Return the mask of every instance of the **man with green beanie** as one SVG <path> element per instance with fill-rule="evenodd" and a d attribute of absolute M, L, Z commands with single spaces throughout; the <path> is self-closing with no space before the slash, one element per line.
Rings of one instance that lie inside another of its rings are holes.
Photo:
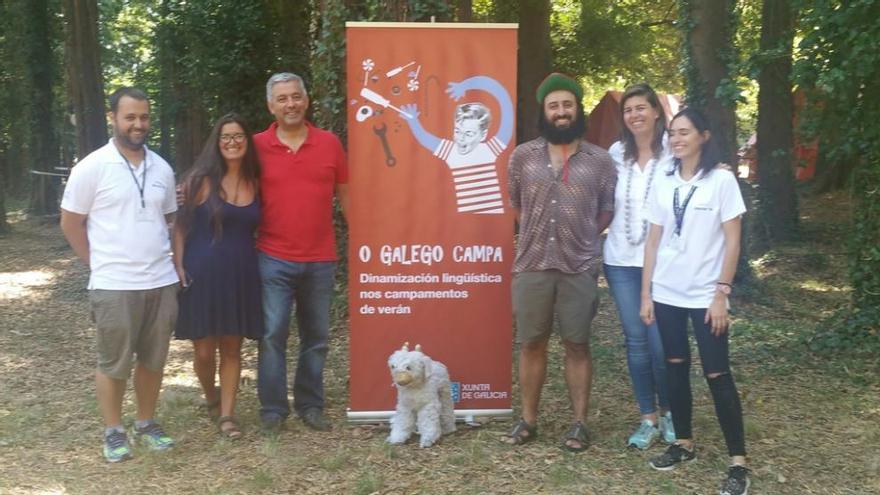
<path fill-rule="evenodd" d="M 541 137 L 517 146 L 509 161 L 509 193 L 511 204 L 517 213 L 519 228 L 512 289 L 518 341 L 520 345 L 519 376 L 522 404 L 522 417 L 510 433 L 501 439 L 508 444 L 520 445 L 536 439 L 539 400 L 546 373 L 548 343 L 555 314 L 564 348 L 565 376 L 573 411 L 573 422 L 560 443 L 565 450 L 582 451 L 588 447 L 588 434 L 585 426 L 592 382 L 592 362 L 590 350 L 590 328 L 598 306 L 597 280 L 601 253 L 600 234 L 610 223 L 613 213 L 616 170 L 612 159 L 605 150 L 585 141 L 586 119 L 582 103 L 583 89 L 577 81 L 563 74 L 551 73 L 538 88 L 535 96 L 542 108 L 538 124 Z"/>

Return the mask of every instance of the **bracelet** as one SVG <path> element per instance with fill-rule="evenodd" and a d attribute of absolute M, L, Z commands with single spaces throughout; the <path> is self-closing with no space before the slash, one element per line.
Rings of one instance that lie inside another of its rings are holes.
<path fill-rule="evenodd" d="M 718 281 L 720 282 L 716 282 L 716 285 L 722 285 L 727 286 L 731 288 L 733 288 L 733 285 L 730 283 L 722 282 Z"/>

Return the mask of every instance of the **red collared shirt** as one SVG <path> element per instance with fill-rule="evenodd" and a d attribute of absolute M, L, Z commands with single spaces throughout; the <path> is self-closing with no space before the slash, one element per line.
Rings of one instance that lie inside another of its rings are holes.
<path fill-rule="evenodd" d="M 307 122 L 308 134 L 298 151 L 294 152 L 276 137 L 277 123 L 273 122 L 268 129 L 254 136 L 254 142 L 261 164 L 261 189 L 262 213 L 257 244 L 259 250 L 273 257 L 298 262 L 332 261 L 337 259 L 333 218 L 333 198 L 336 184 L 348 183 L 348 171 L 345 152 L 338 137 L 331 132 L 317 128 Z"/>

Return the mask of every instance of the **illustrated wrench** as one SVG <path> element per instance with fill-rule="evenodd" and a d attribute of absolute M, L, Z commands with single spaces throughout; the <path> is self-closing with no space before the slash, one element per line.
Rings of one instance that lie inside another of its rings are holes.
<path fill-rule="evenodd" d="M 386 166 L 393 167 L 396 163 L 396 159 L 393 155 L 389 144 L 386 136 L 387 130 L 387 126 L 384 122 L 379 126 L 373 126 L 373 131 L 379 138 L 382 144 L 386 158 Z"/>

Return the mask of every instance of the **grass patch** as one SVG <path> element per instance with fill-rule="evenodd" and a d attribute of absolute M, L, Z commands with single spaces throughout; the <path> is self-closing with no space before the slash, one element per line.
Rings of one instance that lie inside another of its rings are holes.
<path fill-rule="evenodd" d="M 363 471 L 354 483 L 353 492 L 356 495 L 369 495 L 378 492 L 384 484 L 382 475 L 379 474 L 372 471 Z"/>
<path fill-rule="evenodd" d="M 331 433 L 312 432 L 292 417 L 277 438 L 260 436 L 255 376 L 257 349 L 247 342 L 243 350 L 243 380 L 237 410 L 245 435 L 237 442 L 220 439 L 213 424 L 198 408 L 202 395 L 191 369 L 192 349 L 188 342 L 173 342 L 160 403 L 159 419 L 179 444 L 171 451 L 157 454 L 138 447 L 134 461 L 107 466 L 100 453 L 101 424 L 94 398 L 94 336 L 84 287 L 88 274 L 66 247 L 56 226 L 25 218 L 15 222 L 13 235 L 0 238 L 0 273 L 47 272 L 46 283 L 27 286 L 28 294 L 2 306 L 0 337 L 0 494 L 33 495 L 42 493 L 269 494 L 587 494 L 687 494 L 716 492 L 728 459 L 695 347 L 691 378 L 694 395 L 694 431 L 701 461 L 671 473 L 657 473 L 647 466 L 648 459 L 664 450 L 660 443 L 643 452 L 626 449 L 624 443 L 639 419 L 628 375 L 622 335 L 613 303 L 604 288 L 599 313 L 593 325 L 594 383 L 587 425 L 592 447 L 580 454 L 563 453 L 558 443 L 571 421 L 558 338 L 552 339 L 547 379 L 540 408 L 538 439 L 515 449 L 497 441 L 512 425 L 509 421 L 491 422 L 479 428 L 462 427 L 430 449 L 419 449 L 417 441 L 396 447 L 385 443 L 387 429 L 348 426 L 345 422 L 348 372 L 348 344 L 344 294 L 334 302 L 330 352 L 325 377 Z M 817 485 L 825 495 L 880 494 L 880 428 L 880 370 L 877 355 L 813 354 L 808 347 L 810 333 L 847 302 L 845 258 L 837 254 L 838 223 L 826 215 L 841 214 L 838 198 L 829 198 L 828 205 L 816 207 L 803 222 L 811 234 L 809 243 L 786 246 L 757 259 L 754 285 L 736 289 L 730 358 L 742 398 L 755 493 L 792 494 L 815 493 Z M 129 387 L 124 409 L 129 423 L 135 410 Z M 294 369 L 297 341 L 291 338 L 289 369 Z M 514 405 L 518 407 L 518 387 L 514 381 Z"/>

